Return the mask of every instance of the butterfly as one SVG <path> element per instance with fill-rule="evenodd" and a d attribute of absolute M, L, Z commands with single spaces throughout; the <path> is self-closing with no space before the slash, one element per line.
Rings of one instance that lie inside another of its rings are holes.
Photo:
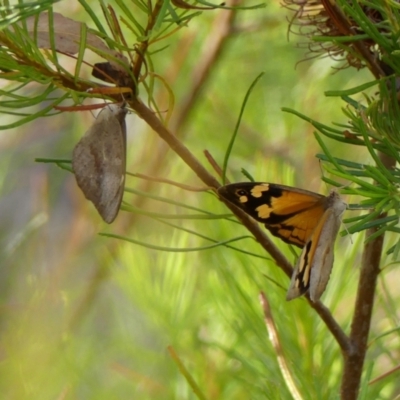
<path fill-rule="evenodd" d="M 108 223 L 112 223 L 118 214 L 124 191 L 126 164 L 126 129 L 125 118 L 127 111 L 124 104 L 107 104 L 101 111 L 93 124 L 73 149 L 72 165 L 77 183 L 87 199 L 93 203 L 103 220 Z"/>
<path fill-rule="evenodd" d="M 340 227 L 341 217 L 347 206 L 335 191 L 331 191 L 329 195 L 325 196 L 309 191 L 282 185 L 256 182 L 229 184 L 218 188 L 219 195 L 244 211 L 258 221 L 265 224 L 266 228 L 275 236 L 287 243 L 300 247 L 302 251 L 295 267 L 287 294 L 286 299 L 291 300 L 302 295 L 308 291 L 313 302 L 318 301 L 327 286 L 334 260 L 334 243 Z"/>

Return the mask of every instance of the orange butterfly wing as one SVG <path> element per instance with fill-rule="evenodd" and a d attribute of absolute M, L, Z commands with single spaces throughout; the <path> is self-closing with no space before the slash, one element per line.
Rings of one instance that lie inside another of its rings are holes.
<path fill-rule="evenodd" d="M 232 184 L 221 187 L 218 191 L 220 195 L 246 212 L 258 221 L 264 223 L 266 227 L 271 233 L 287 243 L 295 245 L 299 247 L 303 247 L 311 235 L 325 211 L 326 207 L 326 197 L 315 193 L 282 185 L 249 182 L 243 183 Z"/>
<path fill-rule="evenodd" d="M 311 192 L 282 185 L 249 182 L 226 185 L 218 189 L 220 195 L 250 215 L 258 221 L 264 223 L 267 229 L 274 235 L 286 242 L 303 248 L 293 273 L 286 299 L 290 300 L 302 295 L 309 290 L 311 301 L 317 301 L 323 293 L 328 282 L 334 259 L 333 250 L 336 237 L 340 227 L 341 216 L 347 205 L 342 201 L 337 193 L 333 192 L 328 196 L 324 196 Z"/>

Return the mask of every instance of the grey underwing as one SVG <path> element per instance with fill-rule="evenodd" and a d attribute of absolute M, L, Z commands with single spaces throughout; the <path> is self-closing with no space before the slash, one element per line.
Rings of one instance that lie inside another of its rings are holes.
<path fill-rule="evenodd" d="M 118 214 L 124 191 L 126 164 L 126 129 L 125 118 L 127 111 L 124 104 L 108 104 L 101 111 L 93 124 L 73 149 L 72 165 L 77 183 L 87 199 L 92 202 L 105 222 L 112 223 Z"/>

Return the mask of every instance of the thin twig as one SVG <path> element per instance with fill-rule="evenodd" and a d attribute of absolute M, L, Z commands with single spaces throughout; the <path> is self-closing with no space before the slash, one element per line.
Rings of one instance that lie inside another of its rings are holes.
<path fill-rule="evenodd" d="M 210 188 L 206 187 L 195 187 L 179 183 L 168 179 L 162 178 L 151 177 L 143 174 L 137 173 L 133 173 L 127 172 L 126 174 L 131 176 L 145 180 L 152 181 L 152 182 L 165 183 L 170 185 L 175 186 L 187 191 L 198 192 L 202 192 L 210 190 Z"/>
<path fill-rule="evenodd" d="M 154 112 L 145 105 L 138 99 L 128 101 L 132 109 L 150 126 L 189 167 L 193 170 L 203 183 L 212 188 L 216 189 L 220 187 L 220 183 L 213 177 L 193 155 L 181 141 L 167 129 L 157 117 Z M 269 238 L 264 231 L 261 230 L 258 224 L 244 212 L 239 209 L 230 203 L 223 201 L 227 206 L 239 219 L 254 236 L 257 240 L 271 256 L 279 267 L 290 277 L 292 273 L 293 269 L 290 263 Z"/>
<path fill-rule="evenodd" d="M 217 189 L 220 185 L 218 181 L 212 176 L 184 145 L 180 140 L 167 129 L 157 117 L 154 112 L 145 105 L 139 99 L 128 101 L 133 110 L 145 121 L 196 174 L 207 186 Z M 278 267 L 282 269 L 288 277 L 292 277 L 293 267 L 287 259 L 279 250 L 260 227 L 257 223 L 244 212 L 230 203 L 221 199 L 225 204 L 236 216 L 242 223 L 253 235 L 260 244 L 273 259 Z M 342 350 L 349 349 L 349 343 L 348 339 L 328 309 L 320 302 L 311 303 L 310 304 L 316 311 L 338 342 Z"/>
<path fill-rule="evenodd" d="M 202 47 L 201 54 L 196 58 L 199 60 L 188 81 L 187 88 L 183 99 L 175 108 L 169 125 L 171 130 L 180 137 L 183 137 L 185 133 L 182 129 L 182 127 L 189 117 L 190 111 L 194 109 L 196 104 L 201 97 L 202 92 L 207 83 L 211 78 L 215 70 L 215 66 L 222 54 L 232 31 L 232 26 L 234 22 L 235 10 L 219 10 L 216 14 L 212 27 Z M 169 148 L 163 144 L 156 143 L 153 153 L 158 155 L 147 162 L 148 167 L 146 172 L 150 175 L 157 176 L 161 174 L 165 167 Z M 179 48 L 179 52 L 174 58 L 174 66 L 173 70 L 178 76 L 183 66 L 177 65 L 176 56 L 180 59 L 185 50 L 189 51 L 192 46 L 186 46 L 182 50 L 182 44 Z M 145 182 L 139 189 L 146 192 L 151 191 L 151 182 Z M 135 205 L 140 208 L 143 207 L 144 198 L 139 198 L 135 201 Z M 234 0 L 230 6 L 240 4 L 241 0 Z M 174 76 L 171 76 L 167 79 L 169 83 L 174 81 Z M 162 98 L 159 102 L 163 103 Z M 186 58 L 181 61 L 183 63 Z"/>
<path fill-rule="evenodd" d="M 168 346 L 167 349 L 171 357 L 174 361 L 182 375 L 184 376 L 198 399 L 202 400 L 206 400 L 205 396 L 202 392 L 200 388 L 179 357 L 172 346 Z"/>
<path fill-rule="evenodd" d="M 204 153 L 207 160 L 210 164 L 214 170 L 218 175 L 218 176 L 222 178 L 223 172 L 221 168 L 218 164 L 214 158 L 208 150 L 204 150 Z M 229 183 L 229 182 L 226 178 L 225 180 L 225 184 Z"/>
<path fill-rule="evenodd" d="M 374 379 L 369 382 L 368 385 L 372 385 L 385 378 L 400 370 L 400 365 L 397 365 L 397 366 L 388 371 Z"/>
<path fill-rule="evenodd" d="M 345 333 L 341 327 L 333 317 L 330 311 L 321 301 L 313 302 L 310 299 L 308 294 L 304 297 L 306 297 L 308 301 L 310 306 L 314 309 L 325 323 L 327 327 L 332 334 L 335 338 L 339 345 L 343 353 L 347 353 L 351 351 L 351 342 L 349 338 Z"/>
<path fill-rule="evenodd" d="M 288 389 L 292 396 L 296 400 L 302 400 L 302 397 L 296 386 L 289 369 L 286 361 L 280 341 L 269 303 L 264 293 L 262 291 L 259 297 L 262 308 L 263 308 L 265 324 L 269 335 L 269 338 L 274 349 L 280 369 L 284 379 L 285 384 L 287 385 Z"/>
<path fill-rule="evenodd" d="M 133 67 L 133 74 L 137 82 L 139 81 L 141 69 L 144 62 L 144 55 L 146 54 L 149 44 L 149 34 L 152 30 L 157 20 L 157 18 L 161 10 L 162 6 L 164 2 L 163 0 L 158 0 L 155 5 L 148 19 L 148 23 L 143 35 L 146 39 L 142 41 L 139 47 L 134 60 Z"/>
<path fill-rule="evenodd" d="M 340 33 L 344 36 L 352 36 L 355 34 L 353 29 L 352 29 L 348 20 L 337 5 L 335 1 L 327 0 L 321 0 L 326 12 L 334 22 Z M 382 77 L 386 75 L 385 74 L 378 63 L 376 59 L 372 54 L 363 41 L 355 40 L 352 44 L 367 64 L 370 70 L 377 80 Z"/>

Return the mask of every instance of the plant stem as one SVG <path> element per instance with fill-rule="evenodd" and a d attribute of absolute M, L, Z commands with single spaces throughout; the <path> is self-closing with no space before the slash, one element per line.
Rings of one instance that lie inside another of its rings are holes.
<path fill-rule="evenodd" d="M 344 352 L 344 367 L 341 388 L 341 400 L 356 400 L 358 396 L 363 368 L 367 349 L 367 344 L 370 327 L 376 289 L 377 278 L 380 271 L 380 260 L 381 260 L 384 236 L 382 235 L 368 242 L 368 238 L 379 228 L 371 228 L 366 233 L 366 238 L 367 242 L 364 249 L 361 268 L 354 314 L 351 326 L 350 340 L 352 345 L 350 351 Z M 393 168 L 395 161 L 382 154 L 380 157 L 382 161 L 388 169 Z M 380 215 L 378 218 L 384 217 L 384 215 Z"/>
<path fill-rule="evenodd" d="M 352 344 L 352 351 L 344 352 L 344 366 L 341 389 L 341 399 L 346 400 L 357 399 L 367 347 L 367 343 L 374 301 L 376 285 L 383 243 L 383 236 L 380 236 L 374 240 L 367 243 L 364 250 L 357 295 L 355 307 L 355 311 L 351 327 L 350 339 Z M 366 238 L 375 232 L 375 228 L 367 231 Z"/>
<path fill-rule="evenodd" d="M 136 98 L 129 101 L 130 107 L 142 118 L 197 175 L 208 187 L 216 189 L 220 186 L 219 182 L 213 177 L 193 155 L 183 143 L 164 126 L 161 120 L 157 118 L 156 114 L 139 100 Z M 285 272 L 288 277 L 292 277 L 293 267 L 283 254 L 279 250 L 260 227 L 248 215 L 238 208 L 225 201 L 226 206 L 231 210 L 249 231 L 253 234 L 256 239 L 272 258 L 277 266 Z M 343 352 L 350 350 L 350 344 L 347 337 L 328 309 L 320 302 L 311 303 L 310 304 L 317 312 L 337 341 Z"/>

